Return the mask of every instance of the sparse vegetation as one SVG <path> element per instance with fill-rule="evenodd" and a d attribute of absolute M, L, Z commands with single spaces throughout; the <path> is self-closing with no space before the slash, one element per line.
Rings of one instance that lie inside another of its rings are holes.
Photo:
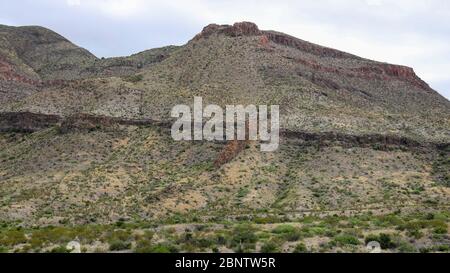
<path fill-rule="evenodd" d="M 124 78 L 125 81 L 133 83 L 137 83 L 142 81 L 143 80 L 143 76 L 140 74 L 135 74 L 137 75 L 128 76 Z"/>
<path fill-rule="evenodd" d="M 233 35 L 233 27 L 204 39 L 201 34 L 184 46 L 155 49 L 127 57 L 100 59 L 45 29 L 36 27 L 19 28 L 0 26 L 0 50 L 1 54 L 0 91 L 0 252 L 65 252 L 67 243 L 75 240 L 81 243 L 83 252 L 128 252 L 151 253 L 198 252 L 367 252 L 365 242 L 378 241 L 385 252 L 449 252 L 449 148 L 450 108 L 448 102 L 424 84 L 407 68 L 382 64 L 330 49 L 320 47 L 286 36 L 275 39 L 269 35 Z M 281 105 L 282 140 L 276 153 L 260 153 L 258 141 L 241 141 L 230 148 L 229 143 L 204 141 L 176 142 L 170 137 L 170 109 L 177 104 L 191 104 L 193 96 L 203 96 L 205 104 Z M 250 23 L 247 30 L 256 30 Z"/>
<path fill-rule="evenodd" d="M 286 223 L 271 224 L 234 221 L 221 224 L 209 221 L 202 223 L 189 223 L 173 225 L 166 225 L 165 221 L 149 223 L 141 222 L 136 223 L 122 222 L 119 229 L 116 224 L 106 225 L 89 225 L 73 227 L 53 227 L 38 229 L 34 228 L 18 229 L 11 224 L 0 229 L 0 248 L 2 252 L 48 252 L 59 253 L 68 251 L 66 247 L 68 242 L 77 239 L 81 244 L 84 252 L 109 252 L 164 253 L 189 252 L 258 252 L 265 253 L 284 252 L 293 253 L 346 251 L 351 252 L 367 252 L 366 245 L 373 241 L 380 243 L 383 252 L 450 252 L 450 245 L 438 242 L 440 237 L 447 234 L 437 233 L 435 229 L 444 223 L 449 224 L 447 212 L 433 213 L 433 219 L 429 219 L 429 213 L 420 214 L 416 213 L 401 216 L 393 214 L 377 216 L 366 214 L 351 217 L 341 216 L 315 217 L 307 217 L 292 219 Z M 415 237 L 404 229 L 404 223 L 408 223 L 412 219 L 424 219 L 420 226 L 425 228 L 420 229 L 423 235 L 421 241 L 416 241 Z M 434 222 L 438 217 L 442 222 Z M 386 233 L 385 230 L 392 230 L 392 233 Z M 386 223 L 380 227 L 380 221 Z M 300 234 L 294 238 L 291 234 Z M 331 232 L 335 228 L 339 230 Z"/>

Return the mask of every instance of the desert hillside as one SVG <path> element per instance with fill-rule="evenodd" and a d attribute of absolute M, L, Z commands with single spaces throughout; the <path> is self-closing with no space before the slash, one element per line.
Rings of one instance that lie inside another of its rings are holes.
<path fill-rule="evenodd" d="M 86 247 L 85 251 L 134 251 L 138 252 L 189 251 L 249 252 L 364 251 L 366 240 L 382 237 L 388 251 L 447 251 L 450 246 L 449 228 L 450 180 L 450 103 L 416 75 L 412 68 L 373 61 L 347 53 L 313 44 L 280 32 L 260 30 L 254 23 L 245 22 L 232 25 L 209 25 L 184 45 L 152 49 L 127 57 L 99 58 L 50 30 L 40 27 L 12 27 L 0 25 L 0 210 L 0 251 L 38 252 L 55 250 L 77 237 Z M 280 105 L 281 133 L 280 149 L 273 153 L 261 153 L 258 142 L 175 142 L 170 135 L 170 110 L 177 104 L 192 104 L 194 96 L 202 96 L 205 104 Z"/>

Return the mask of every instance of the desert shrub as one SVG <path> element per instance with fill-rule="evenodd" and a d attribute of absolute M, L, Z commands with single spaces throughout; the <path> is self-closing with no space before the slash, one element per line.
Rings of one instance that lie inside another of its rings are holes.
<path fill-rule="evenodd" d="M 436 216 L 432 213 L 427 213 L 424 217 L 425 220 L 433 220 L 435 217 Z"/>
<path fill-rule="evenodd" d="M 31 235 L 30 243 L 32 248 L 39 248 L 45 245 L 50 244 L 62 244 L 67 243 L 75 239 L 79 235 L 76 229 L 72 229 L 63 227 L 48 227 L 38 230 L 34 230 Z"/>
<path fill-rule="evenodd" d="M 411 221 L 399 226 L 400 231 L 401 230 L 414 230 L 427 228 L 434 229 L 448 229 L 447 224 L 445 221 L 437 219 L 433 219 L 431 220 L 425 220 Z"/>
<path fill-rule="evenodd" d="M 189 249 L 193 249 L 197 248 L 202 249 L 211 248 L 219 243 L 219 239 L 222 244 L 224 244 L 224 239 L 222 238 L 212 236 L 210 237 L 201 237 L 195 236 L 197 237 L 192 237 L 192 235 L 187 235 L 190 233 L 186 233 L 186 234 L 182 240 L 186 244 L 187 244 Z"/>
<path fill-rule="evenodd" d="M 398 251 L 402 253 L 412 253 L 417 252 L 416 248 L 411 244 L 407 242 L 400 242 L 398 246 Z"/>
<path fill-rule="evenodd" d="M 135 252 L 140 253 L 146 253 L 150 252 L 149 250 L 152 246 L 152 239 L 154 235 L 154 233 L 150 231 L 144 231 L 146 232 L 142 235 L 140 235 L 136 236 L 136 247 Z"/>
<path fill-rule="evenodd" d="M 448 228 L 440 227 L 438 227 L 434 229 L 433 232 L 435 234 L 447 234 L 448 230 Z"/>
<path fill-rule="evenodd" d="M 436 251 L 441 252 L 450 252 L 450 245 L 442 245 L 435 247 Z"/>
<path fill-rule="evenodd" d="M 296 231 L 288 233 L 283 234 L 281 237 L 285 240 L 289 242 L 295 242 L 301 239 L 301 234 L 297 229 Z"/>
<path fill-rule="evenodd" d="M 150 240 L 141 239 L 136 242 L 136 247 L 134 251 L 134 252 L 139 253 L 150 253 L 150 250 L 153 245 L 152 244 Z"/>
<path fill-rule="evenodd" d="M 179 251 L 176 247 L 168 243 L 162 243 L 154 245 L 149 244 L 149 245 L 143 247 L 141 246 L 137 248 L 136 248 L 135 252 L 140 253 L 178 253 Z"/>
<path fill-rule="evenodd" d="M 447 223 L 445 221 L 436 219 L 435 219 L 428 221 L 426 224 L 427 227 L 435 229 L 447 229 L 448 227 Z"/>
<path fill-rule="evenodd" d="M 278 244 L 272 241 L 267 241 L 269 242 L 264 243 L 261 248 L 261 253 L 275 253 L 280 252 L 280 249 Z"/>
<path fill-rule="evenodd" d="M 253 219 L 253 223 L 254 222 L 257 224 L 268 224 L 279 223 L 283 221 L 282 219 L 276 216 L 268 216 L 266 217 L 257 217 Z"/>
<path fill-rule="evenodd" d="M 241 224 L 243 225 L 236 226 L 233 230 L 233 234 L 231 240 L 232 246 L 236 246 L 240 244 L 253 244 L 257 242 L 257 237 L 255 234 L 255 228 L 250 225 L 246 224 Z"/>
<path fill-rule="evenodd" d="M 7 231 L 2 231 L 0 234 L 0 245 L 3 246 L 14 246 L 20 244 L 26 243 L 27 239 L 23 231 L 21 230 L 9 230 Z"/>
<path fill-rule="evenodd" d="M 76 236 L 82 242 L 86 244 L 97 240 L 107 231 L 108 231 L 109 227 L 97 225 L 88 225 L 86 226 L 81 226 L 77 227 L 72 230 L 72 234 Z"/>
<path fill-rule="evenodd" d="M 423 247 L 419 249 L 419 252 L 424 254 L 429 253 L 433 250 L 432 249 L 427 247 Z"/>
<path fill-rule="evenodd" d="M 125 223 L 124 219 L 119 219 L 115 224 L 116 227 L 120 228 L 124 228 L 126 224 Z"/>
<path fill-rule="evenodd" d="M 415 230 L 409 230 L 407 231 L 407 235 L 416 239 L 419 239 L 423 237 L 423 233 L 419 230 L 417 229 L 413 229 Z"/>
<path fill-rule="evenodd" d="M 419 230 L 425 228 L 425 225 L 420 221 L 412 221 L 405 223 L 399 226 L 398 229 L 401 230 L 409 230 L 407 231 L 414 230 Z"/>
<path fill-rule="evenodd" d="M 399 216 L 392 214 L 391 215 L 387 215 L 381 216 L 376 217 L 373 221 L 374 225 L 381 227 L 400 226 L 404 224 L 404 222 Z"/>
<path fill-rule="evenodd" d="M 366 245 L 371 242 L 375 241 L 378 242 L 379 240 L 379 236 L 371 234 L 371 235 L 366 236 L 365 239 L 365 243 Z"/>
<path fill-rule="evenodd" d="M 375 241 L 379 243 L 382 249 L 392 249 L 398 246 L 397 245 L 393 240 L 392 241 L 391 235 L 382 233 L 383 234 L 377 235 L 379 236 L 374 235 L 370 235 L 365 238 L 365 240 L 366 244 L 372 241 Z"/>
<path fill-rule="evenodd" d="M 136 241 L 137 240 L 141 240 L 150 241 L 153 239 L 154 233 L 155 232 L 149 231 L 145 231 L 144 234 L 140 234 L 135 236 Z"/>
<path fill-rule="evenodd" d="M 114 230 L 116 231 L 109 232 L 106 234 L 105 239 L 110 245 L 116 244 L 119 248 L 121 242 L 124 244 L 131 241 L 132 237 L 131 232 L 126 230 Z M 122 250 L 120 249 L 114 249 L 117 250 Z"/>
<path fill-rule="evenodd" d="M 243 198 L 249 194 L 250 190 L 247 188 L 240 188 L 237 195 L 237 198 Z"/>
<path fill-rule="evenodd" d="M 280 238 L 282 238 L 287 241 L 292 242 L 298 241 L 301 237 L 301 233 L 299 229 L 294 227 L 290 225 L 281 225 L 272 230 L 272 233 L 278 234 Z"/>
<path fill-rule="evenodd" d="M 59 246 L 57 247 L 56 247 L 50 250 L 50 253 L 70 253 L 70 251 L 64 246 Z"/>
<path fill-rule="evenodd" d="M 139 82 L 143 80 L 143 76 L 138 74 L 139 75 L 132 75 L 124 78 L 124 80 L 128 82 L 135 83 Z"/>
<path fill-rule="evenodd" d="M 209 248 L 217 244 L 217 242 L 212 238 L 206 237 L 208 238 L 201 238 L 197 240 L 197 245 L 201 248 Z"/>
<path fill-rule="evenodd" d="M 357 238 L 352 235 L 347 234 L 343 234 L 335 237 L 334 240 L 337 244 L 338 245 L 359 245 L 360 243 L 360 242 Z"/>
<path fill-rule="evenodd" d="M 309 237 L 319 236 L 323 236 L 325 235 L 330 236 L 335 234 L 336 233 L 332 231 L 325 227 L 320 227 L 316 226 L 312 227 L 306 227 L 308 226 L 301 228 L 301 233 L 306 236 Z"/>
<path fill-rule="evenodd" d="M 226 235 L 222 234 L 216 234 L 215 237 L 216 235 L 216 239 L 215 239 L 218 245 L 225 245 L 227 241 Z"/>
<path fill-rule="evenodd" d="M 281 234 L 295 232 L 296 230 L 296 228 L 290 225 L 283 224 L 285 225 L 280 225 L 273 229 L 272 232 L 276 234 Z"/>
<path fill-rule="evenodd" d="M 258 240 L 258 241 L 262 241 L 267 240 L 273 237 L 273 234 L 270 232 L 266 231 L 262 231 L 258 233 L 257 232 Z"/>
<path fill-rule="evenodd" d="M 117 251 L 126 250 L 131 248 L 131 243 L 129 242 L 117 240 L 111 242 L 109 247 L 110 251 Z"/>
<path fill-rule="evenodd" d="M 396 243 L 392 240 L 391 235 L 383 233 L 378 237 L 378 241 L 380 244 L 382 249 L 392 249 L 397 247 Z"/>
<path fill-rule="evenodd" d="M 302 243 L 301 243 L 297 244 L 297 245 L 294 250 L 293 253 L 307 253 L 308 251 L 307 247 Z"/>

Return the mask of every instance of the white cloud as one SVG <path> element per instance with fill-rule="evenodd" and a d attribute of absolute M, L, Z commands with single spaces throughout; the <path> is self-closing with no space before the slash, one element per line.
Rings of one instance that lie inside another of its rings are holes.
<path fill-rule="evenodd" d="M 69 7 L 80 6 L 81 4 L 81 0 L 66 0 L 66 2 Z"/>
<path fill-rule="evenodd" d="M 97 11 L 111 17 L 125 18 L 139 15 L 145 8 L 150 2 L 147 2 L 143 0 L 92 0 L 83 2 L 83 8 L 92 10 Z"/>
<path fill-rule="evenodd" d="M 372 6 L 381 6 L 383 3 L 383 1 L 381 0 L 366 0 L 367 5 Z"/>

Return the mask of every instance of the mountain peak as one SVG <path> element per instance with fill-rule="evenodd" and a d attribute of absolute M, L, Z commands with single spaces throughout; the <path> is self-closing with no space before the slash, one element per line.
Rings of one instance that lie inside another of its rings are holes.
<path fill-rule="evenodd" d="M 357 75 L 367 79 L 376 78 L 381 78 L 386 80 L 394 78 L 411 84 L 424 90 L 431 91 L 430 86 L 418 77 L 412 68 L 404 66 L 372 61 L 346 52 L 312 43 L 281 32 L 266 30 L 260 30 L 255 23 L 245 21 L 235 23 L 231 25 L 208 24 L 198 35 L 194 37 L 193 41 L 198 41 L 209 38 L 213 35 L 222 35 L 230 37 L 240 37 L 245 36 L 249 37 L 256 36 L 261 36 L 260 43 L 265 47 L 282 46 L 296 49 L 296 50 L 322 58 L 343 59 L 351 60 L 362 64 L 360 66 L 352 68 L 348 74 Z M 314 61 L 302 59 L 296 59 L 296 60 L 314 68 L 314 70 L 333 71 L 338 74 L 348 69 L 344 67 L 339 67 L 319 64 Z"/>
<path fill-rule="evenodd" d="M 203 28 L 202 32 L 195 36 L 193 40 L 198 40 L 203 38 L 207 38 L 213 34 L 224 34 L 228 36 L 234 37 L 241 36 L 257 36 L 262 34 L 258 27 L 255 23 L 249 22 L 238 22 L 232 25 L 226 25 L 210 24 Z"/>

